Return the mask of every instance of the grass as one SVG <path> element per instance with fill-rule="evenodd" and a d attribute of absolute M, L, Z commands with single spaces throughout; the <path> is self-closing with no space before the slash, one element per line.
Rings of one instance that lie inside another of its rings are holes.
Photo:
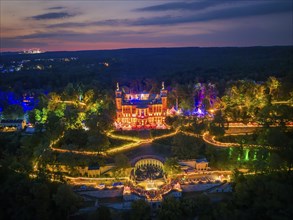
<path fill-rule="evenodd" d="M 153 147 L 155 152 L 162 155 L 169 156 L 172 154 L 171 148 L 173 147 L 169 145 L 157 144 L 155 144 Z"/>
<path fill-rule="evenodd" d="M 154 143 L 157 143 L 163 145 L 171 146 L 173 145 L 172 143 L 175 136 L 179 134 L 177 134 L 171 137 L 168 137 L 155 140 L 154 139 Z"/>
<path fill-rule="evenodd" d="M 221 137 L 216 137 L 215 139 L 218 141 L 226 143 L 239 143 L 243 141 L 245 142 L 243 143 L 250 144 L 257 144 L 256 137 L 256 136 L 252 134 L 250 135 L 229 135 Z"/>
<path fill-rule="evenodd" d="M 97 152 L 99 151 L 98 146 L 95 148 L 84 146 L 82 148 L 76 145 L 72 144 L 67 145 L 63 144 L 63 145 L 58 144 L 56 147 L 68 150 L 86 151 Z M 110 144 L 107 149 L 109 149 L 113 148 L 118 147 L 125 144 L 131 143 L 131 141 L 118 139 L 113 138 L 109 137 L 108 138 Z"/>
<path fill-rule="evenodd" d="M 124 140 L 112 138 L 109 137 L 108 139 L 109 139 L 110 144 L 109 148 L 113 148 L 118 147 L 125 144 L 131 143 L 131 141 Z"/>
<path fill-rule="evenodd" d="M 172 133 L 175 130 L 169 129 L 161 129 L 157 130 L 132 130 L 114 131 L 113 133 L 114 135 L 118 135 L 134 137 L 142 139 L 147 139 L 160 136 L 166 134 Z"/>

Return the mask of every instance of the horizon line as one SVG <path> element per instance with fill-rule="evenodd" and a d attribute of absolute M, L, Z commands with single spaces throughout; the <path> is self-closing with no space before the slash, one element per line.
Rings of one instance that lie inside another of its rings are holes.
<path fill-rule="evenodd" d="M 141 49 L 171 49 L 190 48 L 234 48 L 243 48 L 262 47 L 293 47 L 293 43 L 292 45 L 264 45 L 244 46 L 188 46 L 180 47 L 182 46 L 175 47 L 177 46 L 169 47 L 135 47 L 123 48 L 103 49 L 98 49 L 86 50 L 88 49 L 82 50 L 44 50 L 44 51 L 39 48 L 37 48 L 44 52 L 41 53 L 31 54 L 26 54 L 29 55 L 35 55 L 50 52 L 76 52 L 95 51 L 109 51 L 122 50 Z M 0 50 L 1 55 L 3 53 L 17 53 L 22 52 L 30 49 L 21 49 L 23 50 L 8 51 L 10 50 L 4 51 L 3 51 Z M 34 48 L 29 48 L 32 49 Z"/>

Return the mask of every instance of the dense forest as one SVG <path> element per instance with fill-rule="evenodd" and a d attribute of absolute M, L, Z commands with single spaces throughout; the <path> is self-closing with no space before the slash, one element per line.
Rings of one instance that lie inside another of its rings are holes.
<path fill-rule="evenodd" d="M 148 49 L 132 49 L 97 51 L 59 52 L 48 52 L 41 54 L 34 54 L 30 55 L 5 53 L 1 54 L 0 63 L 5 66 L 14 65 L 10 63 L 25 60 L 31 61 L 24 63 L 24 67 L 21 71 L 12 73 L 11 72 L 2 74 L 0 85 L 1 90 L 7 91 L 11 89 L 16 92 L 26 90 L 39 90 L 50 91 L 62 88 L 69 83 L 82 83 L 86 85 L 92 84 L 101 88 L 113 88 L 117 80 L 123 84 L 129 85 L 134 80 L 143 81 L 150 78 L 154 81 L 166 81 L 166 85 L 170 85 L 174 82 L 183 84 L 196 79 L 201 82 L 212 81 L 222 83 L 232 80 L 245 79 L 249 79 L 257 81 L 262 81 L 270 76 L 274 76 L 278 78 L 283 78 L 288 82 L 292 82 L 293 51 L 293 47 L 260 47 L 238 48 L 170 48 Z M 72 58 L 77 58 L 69 62 L 64 58 Z M 34 65 L 42 68 L 29 68 Z"/>

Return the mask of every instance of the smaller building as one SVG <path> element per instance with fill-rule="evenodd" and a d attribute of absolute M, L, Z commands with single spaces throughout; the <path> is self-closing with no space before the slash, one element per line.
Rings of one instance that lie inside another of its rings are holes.
<path fill-rule="evenodd" d="M 75 166 L 74 172 L 69 166 L 65 165 L 50 165 L 48 164 L 46 168 L 52 172 L 56 172 L 58 170 L 64 173 L 68 173 L 70 174 L 74 173 L 82 176 L 94 178 L 95 177 L 97 177 L 109 171 L 115 167 L 115 165 L 113 164 L 108 164 L 104 166 L 100 166 L 99 164 L 95 164 L 88 166 L 83 167 L 79 166 Z"/>
<path fill-rule="evenodd" d="M 93 164 L 89 166 L 88 167 L 87 172 L 89 177 L 96 177 L 101 175 L 101 170 L 99 164 Z"/>
<path fill-rule="evenodd" d="M 181 170 L 188 174 L 191 173 L 193 173 L 195 171 L 204 171 L 209 169 L 208 164 L 208 162 L 206 158 L 201 158 L 203 159 L 196 159 L 182 160 L 178 161 L 179 164 L 181 168 Z"/>
<path fill-rule="evenodd" d="M 178 162 L 181 167 L 183 168 L 187 167 L 185 168 L 189 167 L 195 169 L 195 162 L 196 164 L 195 159 L 191 159 L 189 160 L 179 160 Z"/>
<path fill-rule="evenodd" d="M 12 120 L 10 119 L 3 119 L 2 121 L 1 119 L 0 126 L 5 128 L 6 127 L 13 127 L 18 129 L 16 130 L 21 130 L 25 128 L 26 125 L 26 121 L 21 119 Z"/>
<path fill-rule="evenodd" d="M 203 159 L 196 159 L 195 162 L 195 169 L 199 171 L 203 171 L 208 170 L 208 162 L 206 158 L 201 158 Z"/>

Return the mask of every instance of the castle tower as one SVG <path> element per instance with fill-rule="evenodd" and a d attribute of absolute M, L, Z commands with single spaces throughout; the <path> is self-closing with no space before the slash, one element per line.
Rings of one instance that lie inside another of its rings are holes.
<path fill-rule="evenodd" d="M 119 87 L 119 83 L 117 82 L 115 93 L 116 109 L 117 121 L 119 122 L 121 121 L 122 113 L 122 92 Z"/>
<path fill-rule="evenodd" d="M 167 90 L 165 88 L 164 82 L 162 82 L 162 88 L 160 93 L 162 101 L 162 111 L 165 112 L 166 112 L 167 108 Z"/>

